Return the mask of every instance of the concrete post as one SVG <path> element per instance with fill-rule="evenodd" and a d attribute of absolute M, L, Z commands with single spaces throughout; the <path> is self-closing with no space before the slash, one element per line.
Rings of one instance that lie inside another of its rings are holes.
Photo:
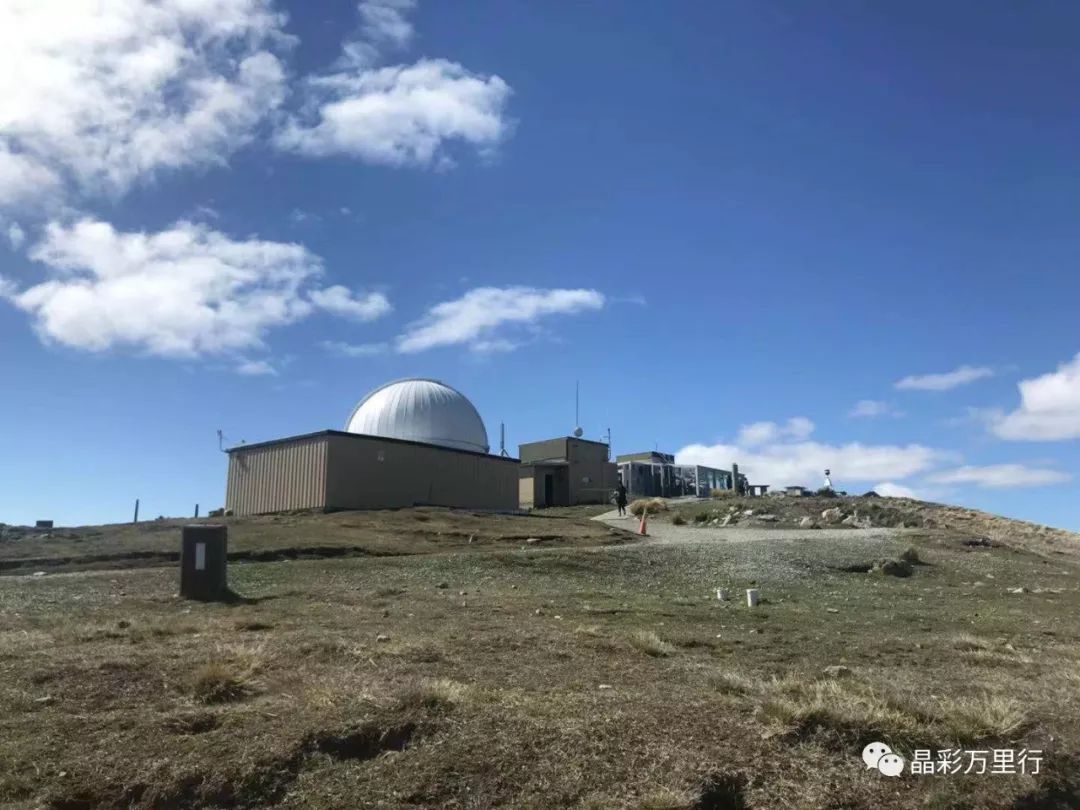
<path fill-rule="evenodd" d="M 189 525 L 182 527 L 181 571 L 180 595 L 185 598 L 207 601 L 222 600 L 227 594 L 227 527 L 223 525 Z"/>

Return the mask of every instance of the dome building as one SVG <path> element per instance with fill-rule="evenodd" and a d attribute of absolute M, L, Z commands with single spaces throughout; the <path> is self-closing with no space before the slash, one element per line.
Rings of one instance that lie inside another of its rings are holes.
<path fill-rule="evenodd" d="M 414 378 L 392 382 L 376 388 L 360 400 L 347 419 L 344 431 L 330 430 L 230 448 L 226 508 L 236 515 L 262 514 L 297 509 L 377 509 L 427 505 L 512 512 L 518 507 L 519 460 L 490 454 L 487 432 L 476 407 L 460 392 L 437 380 Z"/>
<path fill-rule="evenodd" d="M 352 433 L 400 439 L 484 453 L 489 451 L 487 433 L 477 410 L 465 396 L 456 390 L 438 381 L 426 379 L 407 379 L 386 384 L 372 391 L 357 404 L 346 423 L 345 430 Z"/>

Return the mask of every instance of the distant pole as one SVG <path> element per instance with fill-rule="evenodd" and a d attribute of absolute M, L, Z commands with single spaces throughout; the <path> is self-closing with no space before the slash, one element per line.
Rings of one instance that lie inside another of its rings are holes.
<path fill-rule="evenodd" d="M 611 441 L 612 443 L 611 435 L 611 431 L 610 426 L 607 430 L 607 444 L 608 448 L 607 455 L 607 460 L 610 461 L 611 459 Z"/>
<path fill-rule="evenodd" d="M 139 499 L 136 499 L 135 503 L 133 523 L 138 523 L 139 507 Z"/>
<path fill-rule="evenodd" d="M 199 506 L 198 502 L 195 506 L 194 517 L 196 520 L 199 516 Z"/>

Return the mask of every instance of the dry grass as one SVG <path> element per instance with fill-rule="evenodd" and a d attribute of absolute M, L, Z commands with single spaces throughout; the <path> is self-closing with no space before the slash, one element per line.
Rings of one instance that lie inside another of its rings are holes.
<path fill-rule="evenodd" d="M 444 710 L 456 706 L 465 699 L 467 692 L 467 685 L 450 679 L 434 679 L 414 680 L 404 686 L 397 695 L 397 706 L 402 709 Z"/>
<path fill-rule="evenodd" d="M 229 566 L 230 582 L 249 604 L 208 605 L 175 599 L 176 570 L 163 568 L 0 580 L 0 805 L 16 808 L 152 807 L 460 808 L 641 807 L 886 807 L 899 810 L 1056 806 L 1030 798 L 1070 778 L 1066 745 L 1080 738 L 1079 560 L 1072 552 L 1045 558 L 1014 549 L 962 547 L 956 535 L 921 533 L 877 540 L 873 555 L 894 557 L 913 543 L 934 562 L 907 579 L 855 576 L 835 566 L 868 555 L 866 538 L 813 538 L 801 533 L 760 543 L 631 544 L 598 552 L 566 548 L 521 551 L 517 540 L 482 553 L 302 560 Z M 878 780 L 857 765 L 867 736 L 904 747 L 1041 748 L 1048 737 L 1063 742 L 1044 760 L 1041 777 L 948 780 L 958 792 L 933 805 L 941 779 Z M 464 516 L 459 526 L 435 512 L 423 529 L 493 535 L 497 519 Z M 770 599 L 754 611 L 710 597 L 718 583 L 737 592 L 754 581 Z M 292 516 L 263 524 L 311 533 L 296 542 L 321 543 L 322 515 L 307 528 Z M 820 676 L 827 664 L 848 665 L 852 675 L 837 681 Z M 557 535 L 567 518 L 557 518 L 535 536 Z M 726 789 L 709 776 L 720 773 L 738 784 Z M 1021 596 L 1006 592 L 1015 583 L 1031 588 Z"/>
<path fill-rule="evenodd" d="M 1028 713 L 1016 699 L 987 692 L 964 697 L 934 697 L 920 694 L 913 689 L 904 690 L 890 683 L 876 685 L 850 680 L 805 680 L 797 676 L 786 676 L 767 683 L 757 692 L 759 716 L 778 731 L 801 736 L 814 733 L 832 735 L 859 742 L 877 739 L 908 749 L 928 745 L 945 748 L 949 745 L 1013 740 L 1030 725 Z"/>
<path fill-rule="evenodd" d="M 652 792 L 643 797 L 639 805 L 639 810 L 694 810 L 697 806 L 700 797 L 696 792 L 663 788 Z"/>
<path fill-rule="evenodd" d="M 221 662 L 209 662 L 197 668 L 191 678 L 190 689 L 192 696 L 198 701 L 209 704 L 237 701 L 249 695 L 253 690 L 250 678 L 234 664 Z"/>
<path fill-rule="evenodd" d="M 760 682 L 742 674 L 731 672 L 721 672 L 713 675 L 711 682 L 716 689 L 723 694 L 744 695 L 752 693 L 760 689 Z"/>
<path fill-rule="evenodd" d="M 709 496 L 713 499 L 720 499 L 735 498 L 739 497 L 734 489 L 712 489 Z"/>
<path fill-rule="evenodd" d="M 674 654 L 677 648 L 659 637 L 654 631 L 639 630 L 631 635 L 629 640 L 632 647 L 651 656 L 658 657 L 665 657 Z"/>
<path fill-rule="evenodd" d="M 629 504 L 628 508 L 631 514 L 639 517 L 647 510 L 649 514 L 656 514 L 660 512 L 668 511 L 668 504 L 663 498 L 645 498 L 635 500 Z"/>

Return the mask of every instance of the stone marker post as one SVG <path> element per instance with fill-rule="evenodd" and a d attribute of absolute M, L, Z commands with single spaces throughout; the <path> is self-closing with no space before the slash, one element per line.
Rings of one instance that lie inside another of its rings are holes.
<path fill-rule="evenodd" d="M 185 598 L 207 601 L 222 600 L 227 594 L 227 527 L 223 525 L 187 525 L 182 528 L 181 571 L 180 595 Z"/>

